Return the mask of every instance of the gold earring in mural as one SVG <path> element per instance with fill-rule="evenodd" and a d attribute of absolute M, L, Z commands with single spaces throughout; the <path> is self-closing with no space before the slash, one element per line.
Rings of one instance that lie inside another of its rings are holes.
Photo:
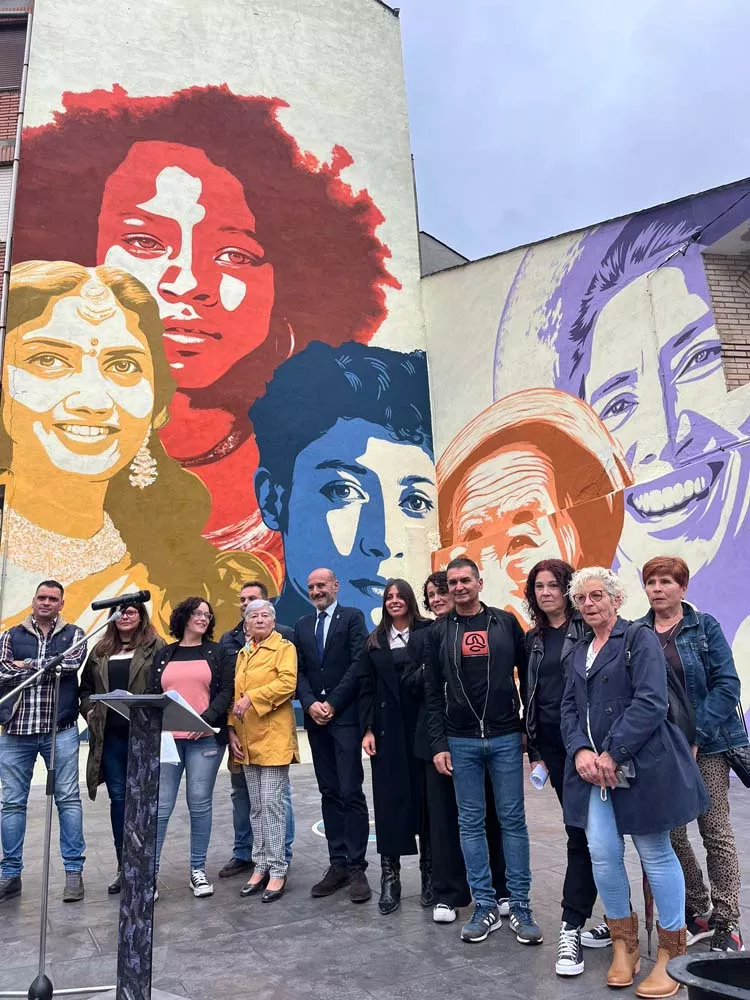
<path fill-rule="evenodd" d="M 157 463 L 149 449 L 148 444 L 151 431 L 149 431 L 130 465 L 129 481 L 131 486 L 144 489 L 154 483 L 158 475 Z"/>

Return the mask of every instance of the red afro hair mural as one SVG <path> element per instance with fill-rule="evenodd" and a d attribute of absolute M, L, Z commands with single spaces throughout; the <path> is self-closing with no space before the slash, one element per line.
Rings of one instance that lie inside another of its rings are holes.
<path fill-rule="evenodd" d="M 24 130 L 13 252 L 15 262 L 30 259 L 68 259 L 88 266 L 96 264 L 99 212 L 108 178 L 123 162 L 135 142 L 171 143 L 203 150 L 212 163 L 238 178 L 256 220 L 258 237 L 274 270 L 273 327 L 293 330 L 293 345 L 287 333 L 280 348 L 268 343 L 252 354 L 252 368 L 211 395 L 245 410 L 283 358 L 317 340 L 336 346 L 350 339 L 367 343 L 386 315 L 385 287 L 401 287 L 385 266 L 391 252 L 374 234 L 384 218 L 366 190 L 354 191 L 339 175 L 353 160 L 344 148 L 334 146 L 329 164 L 302 150 L 278 121 L 278 110 L 288 105 L 278 98 L 234 95 L 226 86 L 192 87 L 165 97 L 131 97 L 118 85 L 111 90 L 63 94 L 63 111 L 55 113 L 53 123 Z"/>

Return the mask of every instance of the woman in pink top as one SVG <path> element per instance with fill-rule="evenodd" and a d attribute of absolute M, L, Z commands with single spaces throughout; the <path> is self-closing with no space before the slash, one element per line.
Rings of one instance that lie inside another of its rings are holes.
<path fill-rule="evenodd" d="M 214 614 L 210 604 L 199 597 L 189 597 L 176 606 L 170 618 L 170 632 L 177 641 L 162 649 L 155 658 L 149 691 L 155 693 L 174 691 L 180 694 L 209 725 L 218 729 L 217 735 L 194 732 L 177 732 L 173 734 L 180 761 L 175 764 L 165 763 L 161 765 L 157 835 L 157 872 L 169 819 L 174 808 L 183 772 L 186 776 L 186 797 L 190 819 L 190 887 L 196 897 L 211 896 L 214 890 L 205 873 L 206 856 L 211 833 L 213 790 L 227 740 L 227 711 L 233 699 L 234 659 L 217 643 L 213 642 Z"/>

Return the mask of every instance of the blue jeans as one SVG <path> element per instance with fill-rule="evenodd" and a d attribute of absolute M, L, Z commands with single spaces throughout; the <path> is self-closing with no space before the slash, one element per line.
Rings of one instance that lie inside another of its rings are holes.
<path fill-rule="evenodd" d="M 180 764 L 162 764 L 160 774 L 156 853 L 158 869 L 168 823 L 174 808 L 183 773 L 186 773 L 186 798 L 190 820 L 190 869 L 205 869 L 206 857 L 211 833 L 213 792 L 224 749 L 212 735 L 198 739 L 176 739 L 175 742 L 180 759 Z"/>
<path fill-rule="evenodd" d="M 234 835 L 233 857 L 248 862 L 252 860 L 253 834 L 250 818 L 250 800 L 244 773 L 231 773 L 231 795 Z M 284 794 L 284 801 L 286 812 L 285 858 L 287 863 L 291 862 L 293 854 L 293 844 L 295 836 L 295 822 L 290 781 L 288 780 Z"/>
<path fill-rule="evenodd" d="M 128 751 L 128 738 L 117 733 L 113 734 L 106 733 L 103 741 L 101 768 L 110 801 L 110 817 L 114 843 L 118 862 L 121 861 L 125 810 Z"/>
<path fill-rule="evenodd" d="M 36 758 L 39 753 L 49 769 L 51 734 L 14 735 L 3 732 L 0 736 L 0 785 L 2 789 L 2 813 L 0 824 L 3 854 L 1 870 L 4 878 L 19 876 L 23 868 L 23 847 L 25 838 L 28 797 Z M 66 871 L 81 872 L 85 861 L 85 844 L 83 834 L 82 811 L 79 786 L 79 734 L 75 725 L 57 734 L 56 751 L 54 797 L 59 819 L 60 851 Z"/>
<path fill-rule="evenodd" d="M 626 919 L 631 915 L 630 887 L 624 860 L 624 838 L 618 831 L 611 795 L 623 793 L 609 790 L 605 802 L 601 797 L 601 789 L 597 786 L 591 786 L 586 832 L 596 886 L 609 919 Z M 658 913 L 660 925 L 666 930 L 673 931 L 682 928 L 685 922 L 685 886 L 683 873 L 678 859 L 671 845 L 669 830 L 647 835 L 633 835 L 632 840 L 649 881 Z"/>
<path fill-rule="evenodd" d="M 523 755 L 521 733 L 517 733 L 483 739 L 450 737 L 449 742 L 458 810 L 461 846 L 467 873 L 467 878 L 475 903 L 488 907 L 495 905 L 496 899 L 491 877 L 485 826 L 485 773 L 489 774 L 492 783 L 505 858 L 507 884 L 511 902 L 528 903 L 531 883 L 529 840 L 525 817 L 523 779 Z"/>

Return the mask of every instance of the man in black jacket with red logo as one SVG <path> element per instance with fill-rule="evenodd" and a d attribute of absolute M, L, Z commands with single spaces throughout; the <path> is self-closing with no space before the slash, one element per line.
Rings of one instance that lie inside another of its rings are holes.
<path fill-rule="evenodd" d="M 510 926 L 521 944 L 541 944 L 543 936 L 532 915 L 529 898 L 531 880 L 528 833 L 525 820 L 523 782 L 524 727 L 521 714 L 526 675 L 526 657 L 523 632 L 513 614 L 483 604 L 479 597 L 483 584 L 476 563 L 461 556 L 447 564 L 448 589 L 455 599 L 455 609 L 433 624 L 428 636 L 425 665 L 425 678 L 429 734 L 435 767 L 440 773 L 453 776 L 458 807 L 461 842 L 470 888 L 476 905 L 472 919 L 462 928 L 461 939 L 475 943 L 486 939 L 489 933 L 502 925 L 491 879 L 485 827 L 485 773 L 491 777 L 502 836 L 510 901 Z M 516 683 L 516 670 L 522 687 L 521 693 Z"/>

